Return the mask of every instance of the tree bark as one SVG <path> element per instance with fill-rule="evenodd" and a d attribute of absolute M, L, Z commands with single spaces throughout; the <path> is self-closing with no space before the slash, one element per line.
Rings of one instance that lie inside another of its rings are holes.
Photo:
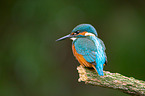
<path fill-rule="evenodd" d="M 78 73 L 79 73 L 79 77 L 78 82 L 82 82 L 81 81 L 85 82 L 85 84 L 89 84 L 97 86 L 105 87 L 108 88 L 117 89 L 124 92 L 125 93 L 132 95 L 139 96 L 145 96 L 145 81 L 134 79 L 136 78 L 131 77 L 127 77 L 122 75 L 118 73 L 111 73 L 108 71 L 104 71 L 104 76 L 99 76 L 96 72 L 95 70 L 91 69 L 85 68 L 80 65 L 80 66 L 77 67 Z"/>

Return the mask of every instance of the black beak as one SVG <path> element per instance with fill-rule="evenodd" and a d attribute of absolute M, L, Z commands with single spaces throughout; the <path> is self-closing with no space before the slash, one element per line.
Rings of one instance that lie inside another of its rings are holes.
<path fill-rule="evenodd" d="M 60 41 L 63 40 L 67 38 L 71 38 L 72 37 L 69 33 L 69 35 L 67 35 L 56 40 L 56 41 Z"/>

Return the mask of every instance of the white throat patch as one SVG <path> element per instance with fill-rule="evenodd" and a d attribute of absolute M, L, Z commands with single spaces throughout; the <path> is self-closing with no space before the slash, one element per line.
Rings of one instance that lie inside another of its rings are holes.
<path fill-rule="evenodd" d="M 72 37 L 74 38 L 69 38 L 74 41 L 76 38 Z"/>

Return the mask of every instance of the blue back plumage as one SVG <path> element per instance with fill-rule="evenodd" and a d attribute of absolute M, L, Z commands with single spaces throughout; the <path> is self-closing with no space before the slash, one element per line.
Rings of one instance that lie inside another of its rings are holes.
<path fill-rule="evenodd" d="M 94 62 L 96 63 L 96 69 L 99 75 L 101 76 L 105 75 L 103 73 L 103 64 L 105 63 L 106 59 L 105 48 L 104 44 L 102 40 L 95 36 L 89 36 L 85 38 L 79 38 L 74 41 L 73 42 L 74 46 L 75 44 L 75 48 L 77 52 L 77 53 L 83 55 L 83 56 L 87 62 L 91 63 Z"/>
<path fill-rule="evenodd" d="M 78 30 L 82 32 L 86 31 L 92 33 L 96 36 L 98 36 L 96 29 L 90 24 L 81 24 L 77 26 L 71 31 L 73 32 L 78 31 Z"/>
<path fill-rule="evenodd" d="M 95 57 L 96 54 L 94 53 L 97 52 L 97 49 L 95 45 L 92 41 L 87 38 L 79 38 L 75 41 L 74 42 L 75 48 L 78 54 L 84 55 L 82 56 L 84 57 L 86 61 L 91 62 L 95 62 L 96 55 Z"/>

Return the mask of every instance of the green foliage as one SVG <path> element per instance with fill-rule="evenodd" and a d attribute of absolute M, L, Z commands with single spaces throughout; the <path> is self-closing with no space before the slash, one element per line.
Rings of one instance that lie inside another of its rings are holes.
<path fill-rule="evenodd" d="M 145 45 L 144 41 L 145 31 L 145 9 L 144 11 L 145 2 L 136 1 L 136 2 L 131 1 L 113 0 L 90 0 L 92 1 L 86 0 L 75 0 L 69 1 L 63 0 L 59 1 L 49 0 L 3 0 L 0 4 L 0 34 L 0 78 L 0 96 L 66 96 L 94 96 L 94 94 L 109 96 L 115 95 L 116 96 L 125 95 L 120 92 L 108 89 L 97 87 L 87 86 L 83 84 L 77 84 L 78 75 L 76 70 L 77 62 L 73 56 L 71 50 L 71 41 L 67 40 L 59 43 L 55 42 L 56 39 L 71 32 L 72 29 L 77 25 L 81 23 L 89 23 L 93 25 L 97 29 L 99 36 L 104 42 L 106 46 L 106 51 L 108 58 L 108 64 L 105 68 L 105 70 L 109 70 L 112 72 L 116 72 L 139 79 L 145 80 L 144 70 L 145 66 L 144 62 L 145 54 Z"/>

